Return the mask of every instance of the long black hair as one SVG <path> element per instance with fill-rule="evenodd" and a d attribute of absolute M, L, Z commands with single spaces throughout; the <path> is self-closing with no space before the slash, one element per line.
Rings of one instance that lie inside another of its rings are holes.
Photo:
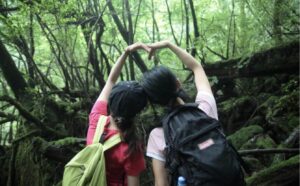
<path fill-rule="evenodd" d="M 169 104 L 170 102 L 178 97 L 178 93 L 177 89 L 178 89 L 175 75 L 167 68 L 163 66 L 159 66 L 155 67 L 151 70 L 144 73 L 142 81 L 142 85 L 149 98 L 149 99 L 152 103 L 159 104 L 165 106 Z"/>
<path fill-rule="evenodd" d="M 177 86 L 177 80 L 176 76 L 172 73 L 172 71 L 167 68 L 163 66 L 158 66 L 151 69 L 151 70 L 144 73 L 143 78 L 141 84 L 147 94 L 150 101 L 151 102 L 155 104 L 159 104 L 159 105 L 172 107 L 177 97 L 179 97 L 184 101 L 190 101 L 190 99 L 188 95 L 182 88 Z"/>
<path fill-rule="evenodd" d="M 136 128 L 134 125 L 134 117 L 146 106 L 147 102 L 147 96 L 141 85 L 135 81 L 124 81 L 117 84 L 113 87 L 108 100 L 108 109 L 118 128 L 120 129 L 123 139 L 129 146 L 127 154 L 131 154 L 132 152 L 141 150 L 141 145 L 139 142 L 138 137 L 136 132 Z"/>

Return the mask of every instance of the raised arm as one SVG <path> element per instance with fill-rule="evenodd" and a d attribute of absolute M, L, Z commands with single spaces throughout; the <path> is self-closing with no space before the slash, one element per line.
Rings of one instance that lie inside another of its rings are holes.
<path fill-rule="evenodd" d="M 208 79 L 204 70 L 201 64 L 197 62 L 197 60 L 187 52 L 183 49 L 175 45 L 168 41 L 162 41 L 148 45 L 151 49 L 149 56 L 150 57 L 152 56 L 156 49 L 167 48 L 168 48 L 177 55 L 180 60 L 190 69 L 193 71 L 195 80 L 195 84 L 198 91 L 202 90 L 207 92 L 212 93 L 210 85 Z"/>
<path fill-rule="evenodd" d="M 98 101 L 102 100 L 103 101 L 107 101 L 110 93 L 112 89 L 112 88 L 115 84 L 121 72 L 123 66 L 129 53 L 127 50 L 125 50 L 118 59 L 116 63 L 113 66 L 111 70 L 107 80 L 104 87 L 103 88 L 97 100 Z"/>
<path fill-rule="evenodd" d="M 144 44 L 140 43 L 136 43 L 127 47 L 125 50 L 118 59 L 117 61 L 112 68 L 109 75 L 105 85 L 100 94 L 97 100 L 98 101 L 102 100 L 107 101 L 110 93 L 118 78 L 121 72 L 123 66 L 129 53 L 135 51 L 139 49 L 143 49 L 149 52 L 151 50 Z"/>

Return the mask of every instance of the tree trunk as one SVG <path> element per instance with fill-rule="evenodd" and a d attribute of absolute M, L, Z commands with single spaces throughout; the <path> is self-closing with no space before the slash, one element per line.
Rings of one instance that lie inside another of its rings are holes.
<path fill-rule="evenodd" d="M 54 133 L 59 132 L 49 127 L 58 123 L 54 120 L 61 114 L 65 114 L 62 112 L 56 112 L 46 104 L 42 107 L 43 103 L 40 103 L 32 93 L 30 93 L 29 87 L 21 73 L 16 66 L 11 56 L 2 42 L 0 40 L 0 54 L 1 60 L 0 67 L 6 81 L 17 99 L 6 96 L 1 96 L 0 101 L 4 101 L 17 108 L 19 114 L 18 121 L 19 124 L 16 130 L 16 139 L 23 135 L 22 140 L 13 140 L 11 148 L 12 150 L 10 156 L 7 186 L 12 186 L 16 185 L 23 186 L 31 185 L 35 186 L 44 185 L 50 181 L 44 178 L 53 179 L 52 183 L 57 182 L 57 178 L 49 176 L 49 172 L 52 172 L 52 176 L 57 175 L 55 169 L 59 166 L 51 165 L 44 157 L 37 153 L 32 142 L 33 135 L 37 136 L 39 135 L 45 138 L 50 138 L 54 139 L 61 136 Z M 33 114 L 38 110 L 43 113 L 43 117 L 43 122 L 39 117 Z M 38 103 L 41 107 L 34 107 Z"/>
<path fill-rule="evenodd" d="M 240 19 L 240 30 L 239 34 L 240 42 L 239 47 L 241 51 L 242 54 L 243 52 L 244 51 L 246 46 L 247 46 L 246 39 L 244 38 L 248 38 L 247 33 L 248 33 L 247 30 L 246 16 L 245 9 L 245 0 L 241 0 L 240 5 L 240 9 L 241 13 L 239 17 Z"/>
<path fill-rule="evenodd" d="M 7 82 L 11 88 L 16 98 L 20 98 L 24 96 L 25 90 L 28 86 L 25 80 L 16 66 L 11 56 L 4 45 L 0 39 L 0 52 L 1 60 L 0 67 Z"/>
<path fill-rule="evenodd" d="M 111 15 L 112 16 L 115 23 L 121 35 L 128 45 L 131 43 L 128 43 L 128 38 L 127 32 L 129 31 L 125 29 L 120 20 L 116 12 L 111 0 L 107 0 L 107 4 L 109 8 Z M 133 59 L 134 57 L 135 62 L 141 71 L 143 72 L 147 71 L 147 67 L 143 61 L 140 55 L 139 55 L 136 51 L 132 53 Z"/>
<path fill-rule="evenodd" d="M 282 43 L 282 32 L 281 28 L 282 24 L 281 21 L 283 14 L 282 16 L 281 10 L 283 3 L 283 1 L 281 0 L 275 0 L 274 3 L 273 20 L 273 37 L 276 45 L 278 45 Z"/>
<path fill-rule="evenodd" d="M 199 39 L 200 35 L 199 29 L 198 26 L 197 19 L 194 6 L 193 1 L 194 0 L 189 0 L 189 2 L 191 10 L 192 17 L 194 29 L 194 34 L 195 40 Z M 196 53 L 196 49 L 197 48 L 193 47 L 192 46 L 191 55 L 195 57 Z"/>
<path fill-rule="evenodd" d="M 125 9 L 127 10 L 123 12 L 126 12 L 128 24 L 127 41 L 128 45 L 129 45 L 133 44 L 134 38 L 133 31 L 133 27 L 131 14 L 129 2 L 128 0 L 125 0 Z M 130 78 L 131 80 L 135 80 L 135 73 L 133 59 L 131 55 L 129 57 L 129 64 L 130 74 Z"/>

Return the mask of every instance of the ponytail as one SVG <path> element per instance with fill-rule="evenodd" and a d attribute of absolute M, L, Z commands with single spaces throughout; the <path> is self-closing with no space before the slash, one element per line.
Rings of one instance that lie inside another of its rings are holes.
<path fill-rule="evenodd" d="M 122 138 L 123 138 L 124 142 L 128 144 L 128 149 L 126 152 L 127 155 L 131 155 L 134 152 L 140 152 L 142 151 L 141 144 L 138 142 L 140 141 L 137 134 L 136 129 L 134 122 L 134 120 L 133 118 L 116 117 L 114 120 L 118 128 L 120 129 Z"/>

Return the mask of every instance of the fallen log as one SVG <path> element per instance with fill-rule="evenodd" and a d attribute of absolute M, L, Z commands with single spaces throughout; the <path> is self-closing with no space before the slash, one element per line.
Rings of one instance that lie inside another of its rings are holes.
<path fill-rule="evenodd" d="M 220 78 L 234 78 L 247 77 L 268 76 L 276 74 L 299 74 L 299 41 L 295 41 L 285 45 L 276 47 L 263 51 L 255 53 L 249 57 L 233 59 L 223 61 L 219 61 L 209 65 L 205 65 L 205 71 L 208 76 L 216 76 Z"/>
<path fill-rule="evenodd" d="M 42 154 L 47 158 L 58 162 L 66 163 L 79 151 L 73 149 L 75 148 L 70 146 L 74 145 L 84 145 L 87 141 L 83 138 L 68 137 L 55 141 L 48 142 L 42 138 L 38 137 L 37 137 L 33 139 L 33 144 L 37 151 Z M 84 147 L 80 148 L 81 149 Z"/>

